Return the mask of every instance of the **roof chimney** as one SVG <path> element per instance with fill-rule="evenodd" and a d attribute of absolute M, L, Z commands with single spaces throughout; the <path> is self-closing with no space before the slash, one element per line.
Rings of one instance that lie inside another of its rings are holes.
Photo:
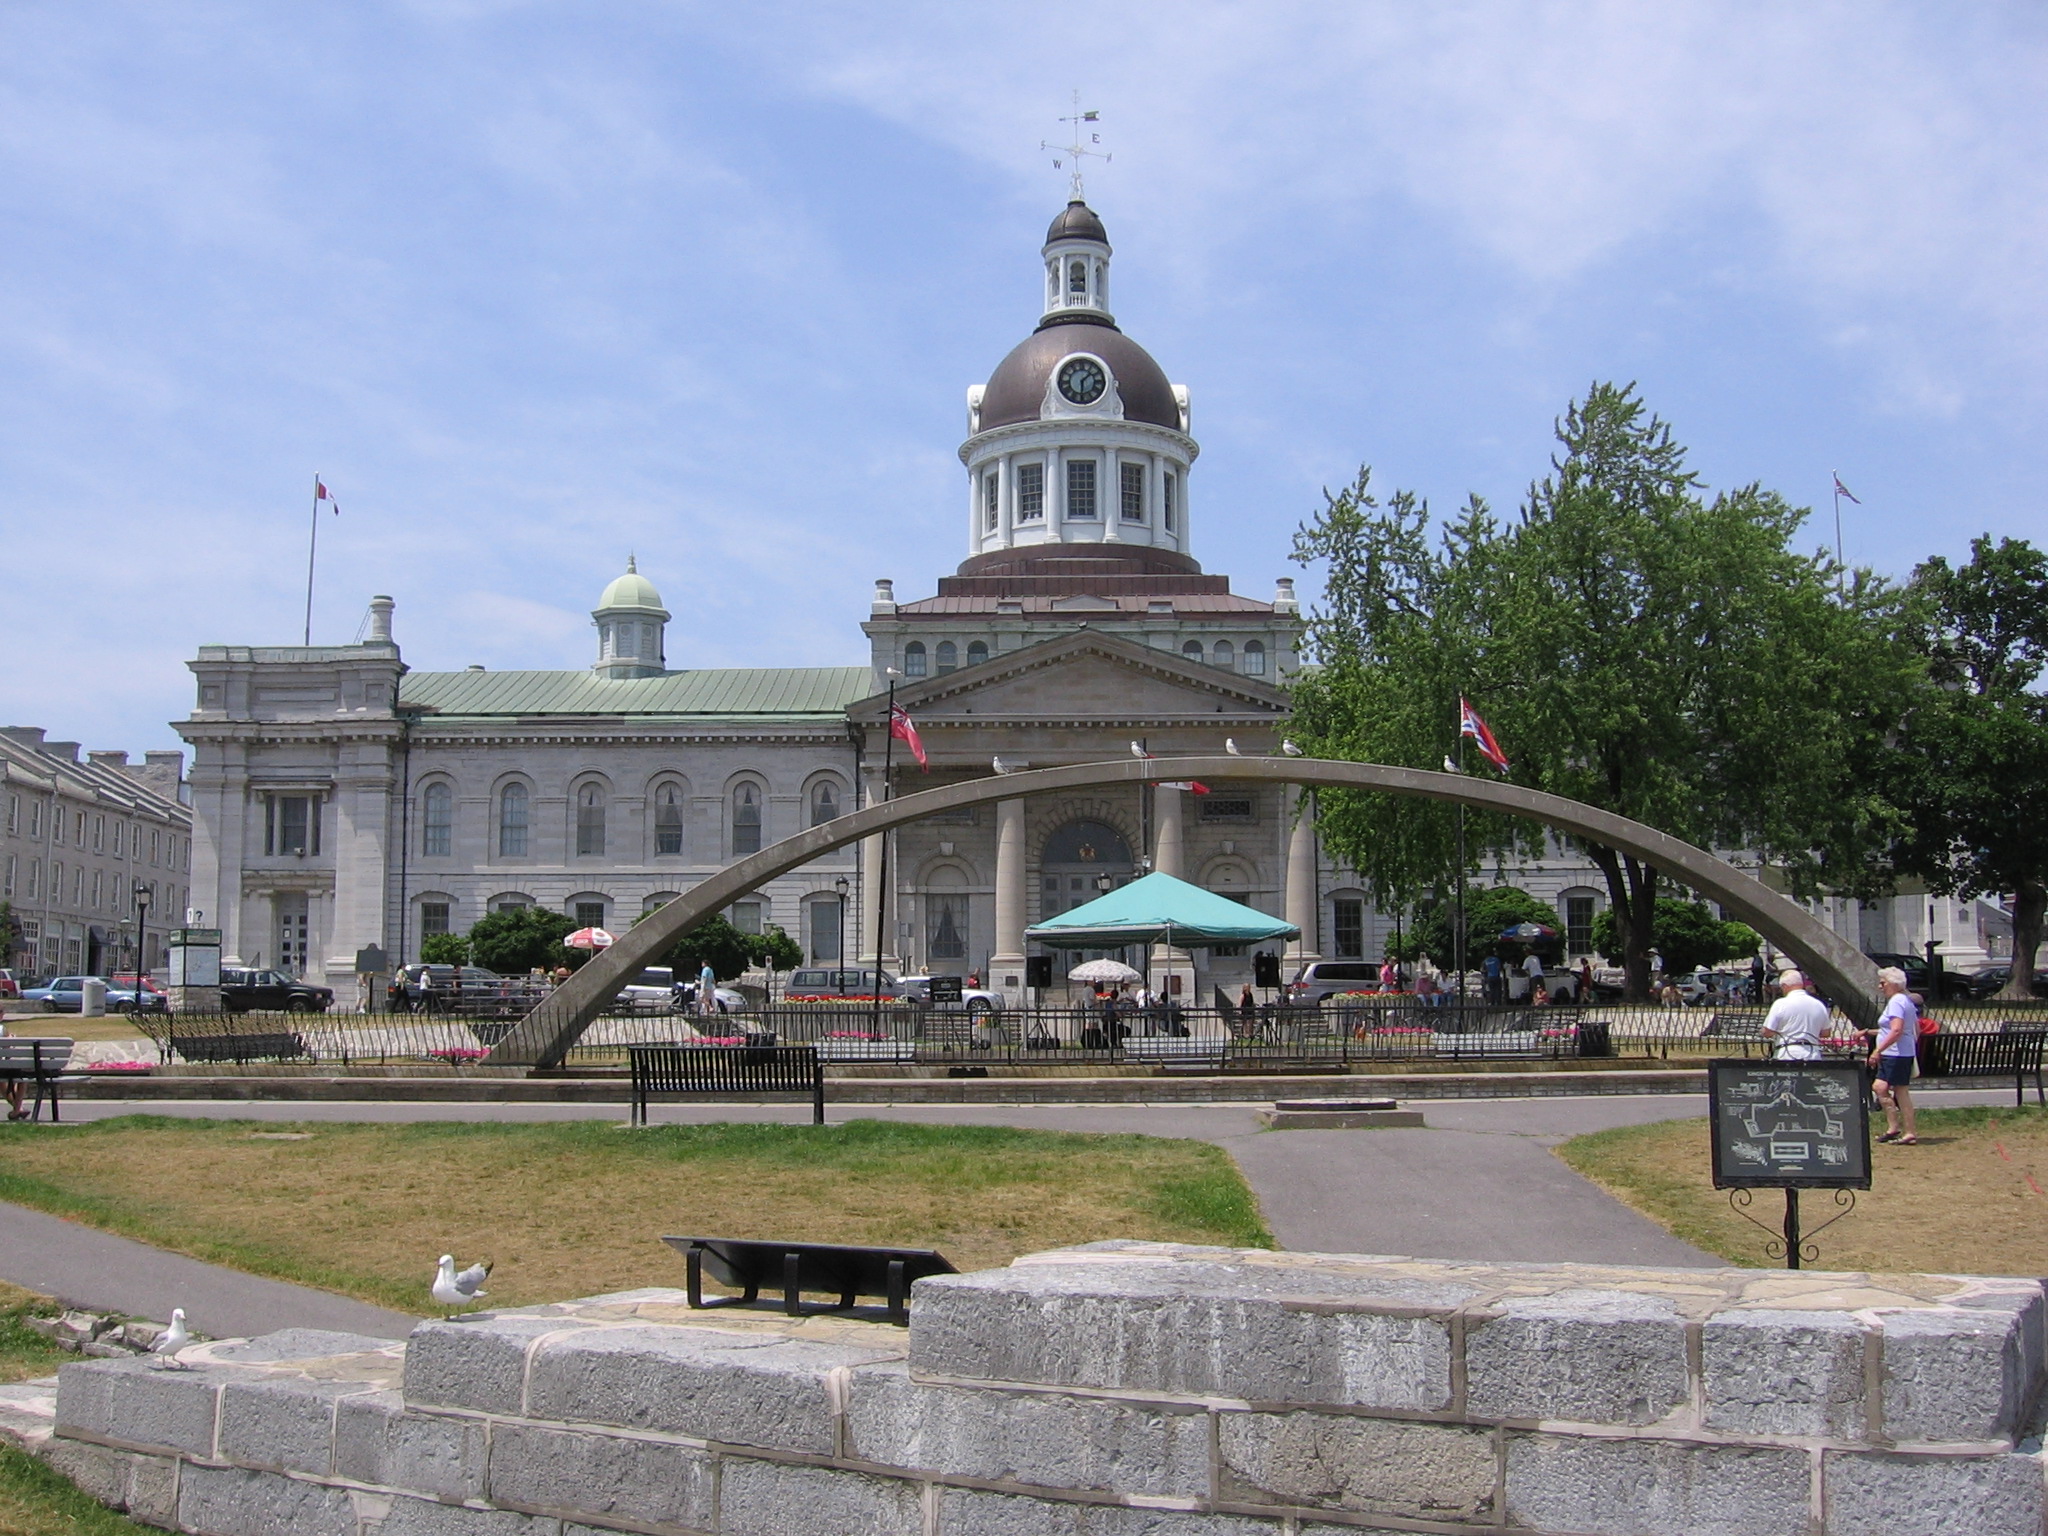
<path fill-rule="evenodd" d="M 389 595 L 375 595 L 369 602 L 369 626 L 365 643 L 379 645 L 393 645 L 392 620 L 394 601 Z"/>

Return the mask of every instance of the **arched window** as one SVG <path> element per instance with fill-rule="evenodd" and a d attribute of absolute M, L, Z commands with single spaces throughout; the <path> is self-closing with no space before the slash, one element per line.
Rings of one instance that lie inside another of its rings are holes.
<path fill-rule="evenodd" d="M 446 783 L 437 781 L 426 785 L 423 797 L 421 852 L 423 856 L 449 856 L 452 851 L 452 832 L 454 808 L 452 791 Z"/>
<path fill-rule="evenodd" d="M 529 850 L 529 798 L 527 788 L 518 782 L 505 785 L 500 795 L 498 827 L 499 854 L 503 857 L 526 857 Z"/>
<path fill-rule="evenodd" d="M 913 640 L 906 645 L 904 652 L 904 672 L 906 677 L 919 678 L 927 676 L 927 651 L 923 642 Z"/>
<path fill-rule="evenodd" d="M 734 790 L 732 805 L 732 851 L 735 858 L 760 852 L 762 844 L 762 816 L 759 792 L 753 784 L 743 783 Z"/>
<path fill-rule="evenodd" d="M 1244 647 L 1242 669 L 1246 676 L 1264 676 L 1266 672 L 1266 652 L 1262 641 L 1254 639 L 1246 642 Z"/>
<path fill-rule="evenodd" d="M 1078 259 L 1070 262 L 1068 272 L 1068 290 L 1070 294 L 1084 297 L 1087 289 L 1087 267 L 1085 262 Z"/>
<path fill-rule="evenodd" d="M 832 780 L 826 779 L 817 783 L 812 791 L 810 825 L 814 827 L 823 825 L 837 818 L 839 814 L 837 788 Z"/>
<path fill-rule="evenodd" d="M 967 649 L 967 665 L 972 666 L 983 664 L 989 659 L 989 648 L 986 642 L 978 640 L 969 643 Z"/>
<path fill-rule="evenodd" d="M 601 856 L 605 853 L 606 837 L 606 806 L 603 788 L 595 783 L 582 786 L 576 794 L 576 852 L 578 856 Z"/>
<path fill-rule="evenodd" d="M 958 669 L 958 652 L 956 644 L 949 640 L 938 642 L 936 649 L 936 671 L 938 675 L 946 675 Z"/>
<path fill-rule="evenodd" d="M 1227 640 L 1220 640 L 1214 644 L 1211 658 L 1213 665 L 1219 668 L 1229 670 L 1234 668 L 1235 662 L 1234 646 Z"/>
<path fill-rule="evenodd" d="M 683 850 L 683 799 L 680 787 L 672 783 L 660 785 L 656 792 L 654 817 L 655 849 L 656 854 L 680 854 Z"/>
<path fill-rule="evenodd" d="M 1204 654 L 1202 643 L 1196 640 L 1191 640 L 1184 643 L 1182 650 L 1183 656 L 1190 660 L 1199 663 L 1203 660 Z"/>
<path fill-rule="evenodd" d="M 677 897 L 680 893 L 663 891 L 651 893 L 642 898 L 642 914 L 645 915 L 658 910 Z"/>

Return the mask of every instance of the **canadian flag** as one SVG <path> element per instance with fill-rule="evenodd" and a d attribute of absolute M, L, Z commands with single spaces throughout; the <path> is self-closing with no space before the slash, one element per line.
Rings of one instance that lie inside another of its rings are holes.
<path fill-rule="evenodd" d="M 338 503 L 320 478 L 316 476 L 316 503 L 327 502 L 337 516 L 339 511 Z"/>

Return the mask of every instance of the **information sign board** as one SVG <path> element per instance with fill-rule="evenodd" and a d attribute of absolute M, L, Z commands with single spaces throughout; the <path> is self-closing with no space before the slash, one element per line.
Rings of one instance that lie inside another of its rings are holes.
<path fill-rule="evenodd" d="M 962 978 L 955 976 L 932 976 L 929 982 L 930 1001 L 935 1004 L 961 1002 L 963 995 L 963 985 Z"/>
<path fill-rule="evenodd" d="M 1868 1189 L 1871 1185 L 1865 1068 L 1860 1061 L 1762 1061 L 1725 1058 L 1708 1063 L 1713 1179 L 1716 1188 L 1809 1188 Z"/>

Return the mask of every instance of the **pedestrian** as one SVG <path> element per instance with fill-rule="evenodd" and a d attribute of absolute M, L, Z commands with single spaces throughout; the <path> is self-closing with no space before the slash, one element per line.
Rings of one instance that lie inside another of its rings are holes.
<path fill-rule="evenodd" d="M 697 1010 L 700 1015 L 709 1015 L 718 1011 L 716 995 L 716 973 L 707 959 L 701 963 L 698 977 Z"/>
<path fill-rule="evenodd" d="M 1806 990 L 1806 977 L 1797 969 L 1786 969 L 1778 978 L 1781 996 L 1773 1002 L 1760 1031 L 1766 1039 L 1775 1042 L 1774 1057 L 1780 1060 L 1813 1060 L 1821 1057 L 1821 1041 L 1829 1015 L 1828 1007 Z"/>
<path fill-rule="evenodd" d="M 1379 987 L 1382 992 L 1392 992 L 1398 989 L 1398 974 L 1394 959 L 1390 955 L 1384 959 L 1379 971 Z"/>
<path fill-rule="evenodd" d="M 1525 958 L 1521 968 L 1528 981 L 1530 1000 L 1534 1001 L 1536 989 L 1544 982 L 1544 967 L 1541 958 L 1532 950 Z"/>
<path fill-rule="evenodd" d="M 1576 1002 L 1582 1006 L 1592 1002 L 1594 981 L 1590 958 L 1583 958 L 1579 964 Z"/>
<path fill-rule="evenodd" d="M 1919 1024 L 1919 1013 L 1908 993 L 1905 973 L 1898 967 L 1886 967 L 1879 972 L 1880 991 L 1886 1000 L 1878 1020 L 1878 1037 L 1868 1062 L 1877 1075 L 1873 1088 L 1886 1115 L 1888 1129 L 1876 1139 L 1901 1145 L 1917 1145 L 1915 1113 L 1908 1087 L 1916 1064 Z"/>
<path fill-rule="evenodd" d="M 1256 999 L 1252 984 L 1247 981 L 1242 988 L 1238 1004 L 1241 1018 L 1248 1022 L 1255 1017 Z"/>
<path fill-rule="evenodd" d="M 1426 965 L 1418 973 L 1415 984 L 1415 995 L 1423 1006 L 1430 1007 L 1438 1006 L 1441 1002 L 1441 995 L 1436 978 L 1430 969 Z"/>
<path fill-rule="evenodd" d="M 437 984 L 432 966 L 423 964 L 420 968 L 418 987 L 418 1011 L 425 1014 L 433 1014 L 439 1011 L 440 1003 Z"/>
<path fill-rule="evenodd" d="M 1490 952 L 1484 958 L 1482 966 L 1484 998 L 1489 1005 L 1498 1006 L 1503 1002 L 1502 992 L 1503 978 L 1500 956 Z"/>
<path fill-rule="evenodd" d="M 1532 981 L 1530 996 L 1530 1006 L 1547 1006 L 1550 1000 L 1548 988 L 1540 972 Z"/>

